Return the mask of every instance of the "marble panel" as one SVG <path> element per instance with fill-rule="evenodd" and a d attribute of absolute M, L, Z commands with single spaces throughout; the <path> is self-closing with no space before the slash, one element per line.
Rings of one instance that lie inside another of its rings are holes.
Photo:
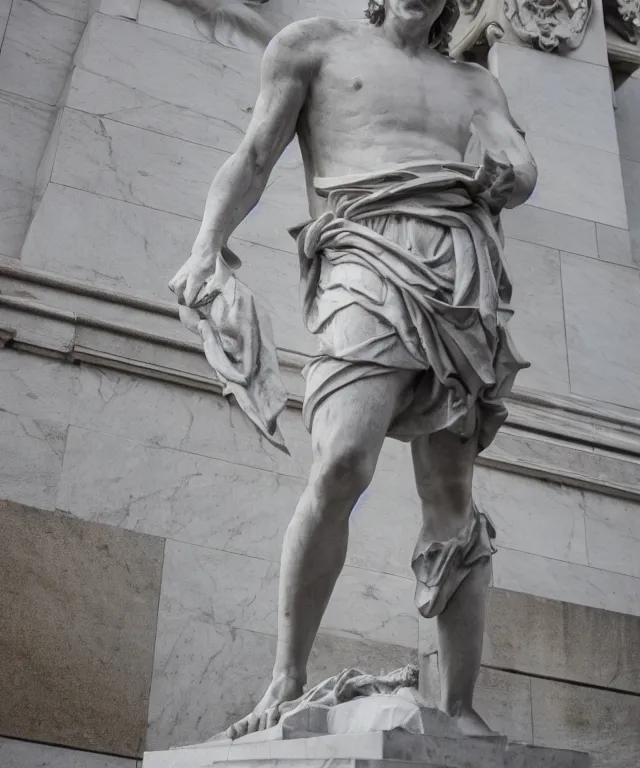
<path fill-rule="evenodd" d="M 600 260 L 626 266 L 636 267 L 640 266 L 633 259 L 631 249 L 630 234 L 628 230 L 615 228 L 600 224 L 597 224 L 597 230 L 598 248 Z"/>
<path fill-rule="evenodd" d="M 0 454 L 2 458 L 2 471 L 0 475 L 0 498 L 48 509 L 54 509 L 58 486 L 61 474 L 67 425 L 44 419 L 34 419 L 0 410 Z"/>
<path fill-rule="evenodd" d="M 85 26 L 83 22 L 64 16 L 53 14 L 42 5 L 31 0 L 14 0 L 0 55 L 0 89 L 52 105 L 56 103 L 63 89 L 73 56 Z"/>
<path fill-rule="evenodd" d="M 483 664 L 546 678 L 553 678 L 640 694 L 640 617 L 541 598 L 505 590 L 492 588 L 489 595 L 483 658 Z"/>
<path fill-rule="evenodd" d="M 69 107 L 102 117 L 227 151 L 236 149 L 248 124 L 259 87 L 260 57 L 219 45 L 185 39 L 174 26 L 165 33 L 143 25 L 148 6 L 142 3 L 139 24 L 135 25 L 104 16 L 94 16 L 88 27 L 89 44 L 84 46 L 72 78 L 67 103 Z M 181 19 L 185 18 L 195 30 L 193 11 L 175 7 L 164 0 L 159 0 L 156 7 L 164 14 Z M 145 67 L 138 66 L 142 55 L 147 63 Z"/>
<path fill-rule="evenodd" d="M 511 464 L 517 470 L 518 466 L 532 470 L 536 475 L 554 482 L 569 482 L 569 477 L 574 481 L 572 485 L 579 488 L 591 482 L 604 483 L 612 487 L 618 487 L 633 490 L 640 485 L 640 462 L 631 455 L 623 457 L 617 453 L 595 449 L 590 445 L 562 440 L 555 436 L 535 435 L 505 426 L 499 432 L 490 447 L 483 452 L 481 460 L 495 460 Z M 583 432 L 578 438 L 584 440 L 587 433 Z M 595 441 L 598 437 L 595 432 L 592 437 Z"/>
<path fill-rule="evenodd" d="M 275 561 L 279 558 L 284 531 L 305 485 L 301 479 L 185 452 L 155 446 L 107 434 L 70 427 L 57 505 L 60 509 L 82 518 L 187 542 Z"/>
<path fill-rule="evenodd" d="M 561 601 L 640 616 L 640 579 L 596 568 L 503 548 L 499 549 L 493 560 L 493 583 L 496 587 Z"/>
<path fill-rule="evenodd" d="M 228 156 L 225 152 L 66 109 L 52 177 L 53 182 L 201 220 L 205 198 L 213 176 Z M 302 169 L 287 166 L 286 161 L 274 170 L 267 190 L 260 203 L 249 215 L 235 233 L 239 238 L 293 252 L 294 242 L 285 229 L 309 217 Z"/>
<path fill-rule="evenodd" d="M 577 563 L 587 564 L 587 553 L 582 492 L 563 486 L 544 482 L 512 473 L 478 467 L 474 476 L 474 488 L 476 503 L 489 514 L 497 529 L 497 546 Z"/>
<path fill-rule="evenodd" d="M 272 0 L 266 6 L 255 9 L 278 30 L 294 21 L 319 15 L 340 18 L 362 18 L 364 8 L 359 0 L 296 0 L 292 3 L 288 0 Z M 142 0 L 138 19 L 140 23 L 154 28 L 202 41 L 212 39 L 211 30 L 200 20 L 194 19 L 193 13 L 186 9 L 173 7 L 161 0 Z"/>
<path fill-rule="evenodd" d="M 640 274 L 636 270 L 562 253 L 562 278 L 567 335 L 571 389 L 573 394 L 635 408 L 640 400 L 640 353 L 635 326 L 640 312 Z"/>
<path fill-rule="evenodd" d="M 537 162 L 539 173 L 537 188 L 528 202 L 533 206 L 621 228 L 628 228 L 619 158 L 617 154 L 547 137 L 531 132 L 527 137 L 527 142 Z"/>
<path fill-rule="evenodd" d="M 586 529 L 589 557 L 589 562 L 592 566 L 640 578 L 640 505 L 622 500 L 590 493 L 585 493 L 584 497 Z"/>
<path fill-rule="evenodd" d="M 144 742 L 164 544 L 162 540 L 4 502 L 0 504 L 3 532 L 0 565 L 2 572 L 2 671 L 0 727 L 5 735 L 134 757 L 140 755 Z"/>
<path fill-rule="evenodd" d="M 122 292 L 167 301 L 175 299 L 166 285 L 189 253 L 200 224 L 193 219 L 148 208 L 57 184 L 50 183 L 35 215 L 22 251 L 22 261 L 26 265 L 104 286 Z M 244 266 L 240 274 L 271 318 L 275 340 L 279 346 L 301 352 L 312 353 L 317 343 L 303 325 L 299 299 L 299 269 L 296 255 L 233 238 L 230 245 L 242 256 Z M 58 225 L 62 217 L 66 223 L 65 228 Z"/>
<path fill-rule="evenodd" d="M 39 419 L 59 421 L 64 424 L 68 423 L 73 391 L 73 380 L 78 370 L 67 363 L 4 348 L 0 353 L 0 407 L 4 410 L 18 415 Z"/>
<path fill-rule="evenodd" d="M 4 38 L 5 32 L 9 17 L 12 3 L 12 0 L 0 0 L 0 49 Z"/>
<path fill-rule="evenodd" d="M 48 14 L 66 17 L 78 21 L 86 23 L 89 15 L 89 8 L 90 0 L 43 0 L 39 2 L 39 6 L 47 10 Z"/>
<path fill-rule="evenodd" d="M 339 578 L 320 627 L 325 631 L 359 640 L 388 644 L 414 649 L 418 648 L 418 614 L 413 603 L 414 582 L 408 579 L 374 571 L 346 566 Z"/>
<path fill-rule="evenodd" d="M 640 162 L 640 138 L 638 130 L 638 121 L 640 117 L 640 79 L 631 77 L 627 79 L 615 92 L 616 106 L 615 116 L 620 156 L 626 159 Z"/>
<path fill-rule="evenodd" d="M 136 760 L 113 756 L 87 752 L 25 741 L 16 740 L 0 737 L 0 762 L 4 768 L 137 768 Z"/>
<path fill-rule="evenodd" d="M 505 209 L 501 216 L 505 236 L 509 238 L 592 257 L 598 257 L 598 251 L 595 223 L 584 219 L 565 215 L 526 204 L 513 209 Z"/>
<path fill-rule="evenodd" d="M 235 463 L 278 472 L 306 479 L 310 463 L 310 440 L 298 409 L 285 409 L 279 420 L 292 456 L 288 457 L 260 437 L 254 426 L 230 400 L 217 395 L 115 371 L 84 365 L 79 371 L 71 418 L 74 425 L 149 443 L 157 447 L 165 447 Z"/>
<path fill-rule="evenodd" d="M 505 244 L 505 257 L 513 284 L 513 294 L 512 303 L 515 313 L 509 322 L 508 328 L 521 355 L 531 363 L 531 368 L 518 373 L 517 385 L 557 394 L 569 394 L 569 381 L 563 307 L 560 256 L 558 251 L 517 240 L 508 239 Z"/>
<path fill-rule="evenodd" d="M 0 93 L 0 187 L 1 195 L 0 210 L 0 253 L 12 257 L 19 255 L 30 217 L 32 194 L 36 173 L 49 133 L 53 110 L 50 106 L 9 93 Z"/>
<path fill-rule="evenodd" d="M 186 621 L 190 620 L 230 626 L 240 629 L 273 635 L 277 635 L 277 610 L 278 564 L 265 560 L 168 540 L 166 544 L 159 609 L 165 619 Z"/>
<path fill-rule="evenodd" d="M 146 750 L 159 750 L 182 744 L 199 743 L 211 738 L 237 719 L 247 714 L 258 701 L 270 680 L 275 651 L 275 638 L 269 635 L 237 629 L 229 626 L 194 620 L 185 621 L 166 618 L 160 613 L 158 623 L 158 639 L 151 690 Z M 159 655 L 167 647 L 170 652 Z"/>
<path fill-rule="evenodd" d="M 140 4 L 140 0 L 90 0 L 90 12 L 113 16 L 136 21 Z"/>
<path fill-rule="evenodd" d="M 498 44 L 490 50 L 491 69 L 499 81 L 509 101 L 509 107 L 515 119 L 527 135 L 531 132 L 557 141 L 574 143 L 614 153 L 618 150 L 610 73 L 606 67 L 576 61 L 560 56 L 552 56 L 532 48 Z"/>
<path fill-rule="evenodd" d="M 591 754 L 594 766 L 598 768 L 629 768 L 638 764 L 640 757 L 640 697 L 541 679 L 531 679 L 534 743 L 538 745 L 580 750 Z"/>
<path fill-rule="evenodd" d="M 629 230 L 633 257 L 636 263 L 640 263 L 640 162 L 623 160 L 621 164 L 623 177 L 629 224 Z"/>

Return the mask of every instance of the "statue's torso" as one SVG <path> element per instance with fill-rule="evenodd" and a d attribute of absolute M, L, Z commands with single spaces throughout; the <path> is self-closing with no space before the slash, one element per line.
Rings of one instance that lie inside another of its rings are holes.
<path fill-rule="evenodd" d="M 336 32 L 324 44 L 298 124 L 298 132 L 308 180 L 315 176 L 329 177 L 377 170 L 417 160 L 460 161 L 463 156 L 470 136 L 470 125 L 477 101 L 474 72 L 468 65 L 456 63 L 430 50 L 422 57 L 414 56 L 393 46 L 375 28 L 356 22 L 340 22 Z"/>

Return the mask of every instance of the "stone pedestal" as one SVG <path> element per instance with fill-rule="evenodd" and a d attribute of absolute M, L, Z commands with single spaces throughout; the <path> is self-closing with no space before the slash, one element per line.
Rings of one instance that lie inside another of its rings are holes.
<path fill-rule="evenodd" d="M 411 734 L 398 730 L 258 741 L 255 737 L 265 738 L 265 734 L 255 734 L 233 742 L 212 742 L 201 745 L 160 752 L 146 752 L 142 768 L 206 768 L 226 764 L 234 768 L 265 768 L 269 767 L 312 768 L 409 768 L 416 766 L 427 768 L 557 768 L 589 768 L 591 763 L 587 754 L 577 752 L 536 747 L 518 743 L 509 743 L 505 737 L 460 737 L 456 738 Z"/>

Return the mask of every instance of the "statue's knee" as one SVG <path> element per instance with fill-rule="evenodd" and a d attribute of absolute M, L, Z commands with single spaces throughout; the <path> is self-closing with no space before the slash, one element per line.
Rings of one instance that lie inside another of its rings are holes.
<path fill-rule="evenodd" d="M 336 452 L 321 463 L 319 467 L 315 484 L 317 494 L 328 501 L 344 501 L 354 503 L 366 489 L 372 480 L 375 464 L 364 450 L 352 448 Z"/>

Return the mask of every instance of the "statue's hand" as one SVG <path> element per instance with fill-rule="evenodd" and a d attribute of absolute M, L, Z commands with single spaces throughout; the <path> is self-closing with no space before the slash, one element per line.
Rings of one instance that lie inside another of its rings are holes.
<path fill-rule="evenodd" d="M 514 168 L 504 153 L 496 155 L 486 152 L 475 176 L 476 187 L 475 194 L 486 203 L 491 213 L 498 214 L 508 201 L 515 189 L 516 181 L 516 176 Z"/>
<path fill-rule="evenodd" d="M 228 277 L 223 259 L 220 258 L 221 252 L 209 241 L 199 235 L 194 243 L 190 257 L 178 271 L 169 284 L 170 290 L 176 294 L 179 303 L 188 307 L 202 303 L 202 293 L 206 282 L 207 286 L 206 293 L 212 293 L 213 283 L 220 283 L 220 290 Z"/>

